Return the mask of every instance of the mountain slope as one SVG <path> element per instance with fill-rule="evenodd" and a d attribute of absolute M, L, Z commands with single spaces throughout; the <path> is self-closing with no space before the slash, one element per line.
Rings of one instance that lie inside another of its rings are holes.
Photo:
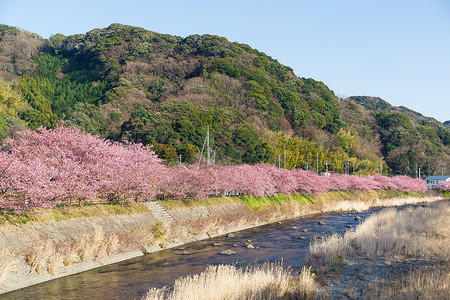
<path fill-rule="evenodd" d="M 346 99 L 341 102 L 342 114 L 347 122 L 351 123 L 353 129 L 357 132 L 359 137 L 365 137 L 365 149 L 372 146 L 378 148 L 391 169 L 398 173 L 416 176 L 419 168 L 427 174 L 440 174 L 450 168 L 450 131 L 448 127 L 433 118 L 426 117 L 405 107 L 396 107 L 377 97 L 357 96 Z"/>
<path fill-rule="evenodd" d="M 17 92 L 15 104 L 1 110 L 4 125 L 0 128 L 4 136 L 13 134 L 12 126 L 23 124 L 31 128 L 42 126 L 53 127 L 59 119 L 90 132 L 113 139 L 126 139 L 153 145 L 156 152 L 169 163 L 177 163 L 180 154 L 183 162 L 197 161 L 208 125 L 212 132 L 212 143 L 218 163 L 253 163 L 260 162 L 277 163 L 283 159 L 286 151 L 286 164 L 287 168 L 318 166 L 320 171 L 328 165 L 333 171 L 342 172 L 351 165 L 358 174 L 376 170 L 377 165 L 385 164 L 391 150 L 386 151 L 386 130 L 378 117 L 370 112 L 380 107 L 361 107 L 357 99 L 339 100 L 324 83 L 295 76 L 292 69 L 248 45 L 229 42 L 226 38 L 209 35 L 192 35 L 185 38 L 154 32 L 131 26 L 114 24 L 104 29 L 95 29 L 87 33 L 68 36 L 57 34 L 45 40 L 36 35 L 7 26 L 0 26 L 0 77 L 3 81 L 0 91 L 5 96 L 8 89 Z M 430 126 L 439 137 L 434 140 L 437 151 L 426 153 L 426 157 L 440 157 L 445 154 L 440 125 Z M 398 112 L 414 119 L 414 124 L 421 121 L 421 116 L 408 112 L 405 107 Z M 364 114 L 362 118 L 352 118 L 351 102 Z M 29 50 L 16 53 L 12 50 L 20 41 Z M 387 160 L 393 173 L 404 173 L 398 165 Z M 386 113 L 392 113 L 392 106 L 378 102 L 387 107 Z"/>

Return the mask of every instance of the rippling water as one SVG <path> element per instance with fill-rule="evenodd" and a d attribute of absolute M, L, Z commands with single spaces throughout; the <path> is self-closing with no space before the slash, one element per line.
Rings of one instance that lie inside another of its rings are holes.
<path fill-rule="evenodd" d="M 359 215 L 363 221 L 370 215 L 381 210 L 381 207 L 364 212 L 351 212 L 326 214 L 303 217 L 246 230 L 234 233 L 235 237 L 219 237 L 189 244 L 176 248 L 166 250 L 74 275 L 58 279 L 26 288 L 0 296 L 0 299 L 62 299 L 66 300 L 77 299 L 133 299 L 143 297 L 150 287 L 160 287 L 173 284 L 175 279 L 181 276 L 203 272 L 207 265 L 226 264 L 232 264 L 245 265 L 251 263 L 278 262 L 283 261 L 285 265 L 290 266 L 295 269 L 301 268 L 304 264 L 309 243 L 313 237 L 326 236 L 335 233 L 342 233 L 349 229 L 346 225 L 356 226 L 359 222 L 354 219 Z M 231 249 L 237 253 L 229 256 L 218 254 L 223 250 Z M 245 246 L 250 242 L 255 248 L 250 250 Z M 326 225 L 318 225 L 322 221 Z"/>

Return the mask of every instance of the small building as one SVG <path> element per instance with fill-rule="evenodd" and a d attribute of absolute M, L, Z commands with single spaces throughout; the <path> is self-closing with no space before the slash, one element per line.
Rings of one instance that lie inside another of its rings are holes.
<path fill-rule="evenodd" d="M 333 171 L 322 172 L 324 171 L 320 172 L 319 171 L 319 176 L 330 176 L 332 172 Z"/>
<path fill-rule="evenodd" d="M 428 186 L 428 189 L 436 189 L 441 182 L 450 181 L 450 176 L 429 176 L 425 178 L 425 179 Z"/>

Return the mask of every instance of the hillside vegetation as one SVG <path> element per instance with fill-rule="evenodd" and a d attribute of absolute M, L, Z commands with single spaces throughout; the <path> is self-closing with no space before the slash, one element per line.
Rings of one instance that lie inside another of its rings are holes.
<path fill-rule="evenodd" d="M 208 125 L 211 131 L 211 144 L 215 152 L 217 164 L 254 163 L 264 162 L 284 165 L 284 148 L 286 152 L 286 168 L 306 168 L 341 172 L 365 174 L 370 172 L 385 173 L 415 175 L 416 166 L 421 168 L 423 175 L 439 173 L 442 167 L 449 171 L 449 152 L 450 129 L 434 119 L 427 118 L 406 108 L 395 108 L 382 100 L 368 97 L 354 97 L 340 100 L 323 82 L 296 76 L 292 69 L 248 45 L 229 41 L 223 37 L 208 35 L 192 35 L 184 38 L 119 24 L 113 24 L 108 27 L 70 36 L 55 34 L 47 40 L 34 34 L 5 25 L 0 25 L 0 138 L 14 137 L 16 132 L 25 128 L 36 129 L 41 126 L 52 128 L 60 121 L 80 128 L 84 131 L 115 140 L 127 140 L 152 145 L 159 157 L 169 164 L 177 164 L 181 156 L 182 163 L 192 163 L 198 161 Z"/>

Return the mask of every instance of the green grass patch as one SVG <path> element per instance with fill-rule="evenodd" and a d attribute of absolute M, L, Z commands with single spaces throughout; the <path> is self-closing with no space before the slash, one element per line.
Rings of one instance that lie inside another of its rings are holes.
<path fill-rule="evenodd" d="M 152 229 L 152 231 L 156 239 L 157 237 L 157 239 L 161 238 L 167 234 L 163 231 L 163 224 L 160 222 L 156 222 L 158 223 L 155 223 Z"/>
<path fill-rule="evenodd" d="M 314 195 L 306 195 L 298 194 L 286 195 L 281 193 L 276 195 L 263 197 L 258 197 L 246 195 L 227 197 L 216 197 L 204 199 L 192 199 L 164 200 L 160 201 L 168 210 L 189 207 L 208 206 L 208 205 L 229 203 L 242 202 L 255 211 L 260 211 L 271 206 L 282 206 L 290 201 L 294 201 L 301 205 L 305 205 L 326 202 L 336 202 L 346 200 L 359 200 L 364 201 L 376 199 L 402 198 L 405 197 L 422 197 L 423 194 L 416 192 L 403 192 L 387 190 L 388 191 L 333 191 L 322 194 Z"/>
<path fill-rule="evenodd" d="M 282 206 L 286 203 L 292 201 L 293 197 L 293 195 L 289 195 L 281 194 L 281 193 L 276 195 L 263 197 L 256 197 L 247 195 L 243 195 L 238 198 L 252 209 L 258 211 L 259 211 L 270 206 Z"/>
<path fill-rule="evenodd" d="M 240 200 L 252 209 L 257 211 L 262 209 L 268 205 L 268 203 L 266 199 L 261 197 L 257 197 L 246 195 L 241 195 L 239 198 Z"/>
<path fill-rule="evenodd" d="M 163 200 L 159 201 L 165 208 L 169 210 L 188 207 L 193 207 L 206 206 L 218 204 L 234 203 L 239 201 L 239 197 L 231 197 L 226 196 L 222 197 L 214 197 L 203 199 L 185 199 Z"/>
<path fill-rule="evenodd" d="M 293 200 L 300 204 L 308 204 L 315 203 L 317 200 L 314 195 L 306 195 L 296 194 L 292 194 L 291 197 Z"/>
<path fill-rule="evenodd" d="M 102 217 L 106 216 L 142 213 L 149 212 L 148 208 L 142 203 L 119 203 L 117 204 L 106 204 L 77 206 L 63 206 L 50 209 L 34 209 L 25 213 L 18 213 L 8 210 L 0 210 L 0 226 L 9 225 L 15 225 L 46 222 L 59 222 L 64 220 L 94 217 Z"/>
<path fill-rule="evenodd" d="M 442 196 L 445 198 L 450 198 L 450 191 L 442 191 Z"/>

